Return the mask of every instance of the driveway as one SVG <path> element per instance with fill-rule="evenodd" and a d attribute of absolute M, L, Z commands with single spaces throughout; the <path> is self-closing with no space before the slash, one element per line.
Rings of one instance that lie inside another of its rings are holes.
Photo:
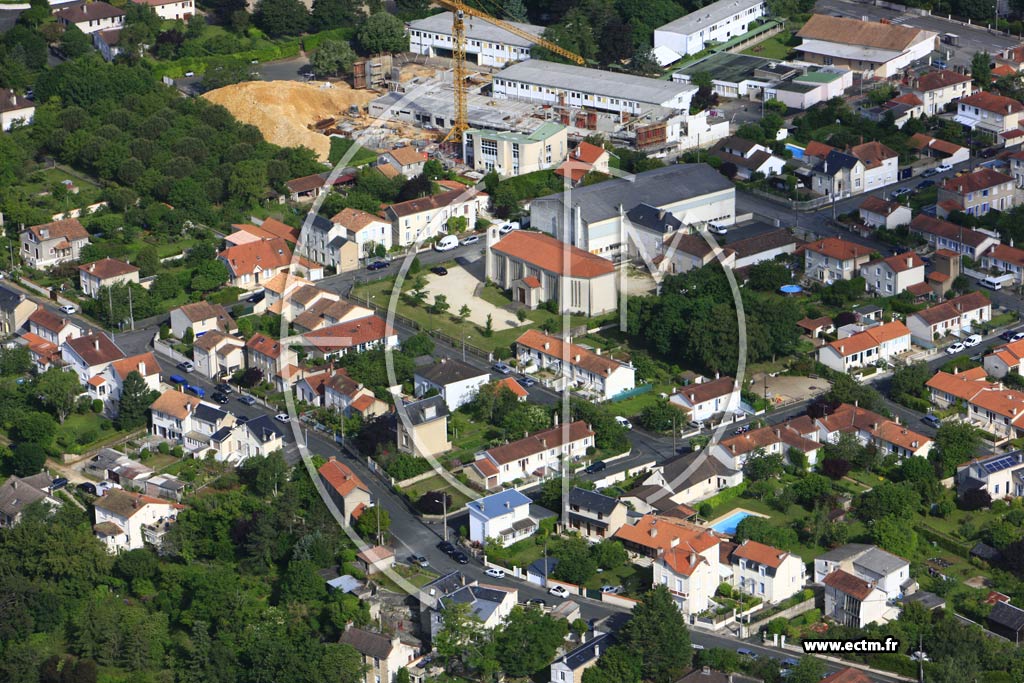
<path fill-rule="evenodd" d="M 519 323 L 515 315 L 508 311 L 478 297 L 474 293 L 477 287 L 483 283 L 466 269 L 460 266 L 454 266 L 448 269 L 448 274 L 443 276 L 430 273 L 426 277 L 428 297 L 428 303 L 432 302 L 436 294 L 445 294 L 450 305 L 449 312 L 455 316 L 464 304 L 470 308 L 469 320 L 480 326 L 485 326 L 488 314 L 492 316 L 492 328 L 496 331 L 519 327 Z"/>

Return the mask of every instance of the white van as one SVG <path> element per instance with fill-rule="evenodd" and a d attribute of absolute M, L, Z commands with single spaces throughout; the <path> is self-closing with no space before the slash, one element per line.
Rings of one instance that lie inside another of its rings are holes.
<path fill-rule="evenodd" d="M 979 280 L 979 285 L 983 287 L 988 288 L 992 290 L 1000 290 L 1003 285 L 1003 278 L 1001 277 L 997 278 L 993 277 L 986 277 L 986 278 Z"/>
<path fill-rule="evenodd" d="M 457 248 L 459 245 L 459 240 L 457 236 L 453 235 L 446 235 L 436 242 L 434 246 L 435 250 L 440 252 L 447 251 Z"/>

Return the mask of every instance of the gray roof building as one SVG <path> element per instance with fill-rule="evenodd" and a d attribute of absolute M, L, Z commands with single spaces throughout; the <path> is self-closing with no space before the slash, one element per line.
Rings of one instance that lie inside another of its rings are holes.
<path fill-rule="evenodd" d="M 551 89 L 590 93 L 601 97 L 624 98 L 643 104 L 657 106 L 667 106 L 677 97 L 691 97 L 699 89 L 693 85 L 620 73 L 587 68 L 573 65 L 530 59 L 510 65 L 493 77 L 506 82 L 517 82 Z"/>
<path fill-rule="evenodd" d="M 733 183 L 705 163 L 693 164 L 675 164 L 639 173 L 632 179 L 618 178 L 573 190 L 569 197 L 572 205 L 580 208 L 581 218 L 589 224 L 618 217 L 620 206 L 626 211 L 644 204 L 654 207 L 663 207 L 724 191 L 736 191 Z M 533 200 L 530 207 L 549 202 L 564 203 L 564 193 L 556 193 Z"/>
<path fill-rule="evenodd" d="M 765 0 L 719 0 L 688 13 L 681 17 L 657 28 L 656 31 L 678 33 L 684 35 L 689 35 L 699 31 L 707 29 L 741 12 L 755 8 L 763 4 Z"/>
<path fill-rule="evenodd" d="M 405 408 L 407 412 L 410 422 L 414 426 L 427 423 L 443 417 L 446 418 L 450 413 L 444 398 L 439 395 L 435 395 L 415 402 L 405 404 Z"/>
<path fill-rule="evenodd" d="M 607 496 L 597 492 L 577 487 L 575 487 L 569 491 L 569 505 L 578 507 L 595 513 L 599 513 L 605 515 L 610 515 L 619 503 L 618 499 Z"/>
<path fill-rule="evenodd" d="M 48 489 L 52 482 L 50 476 L 45 473 L 40 473 L 32 476 L 23 478 L 12 476 L 0 485 L 0 528 L 12 526 L 18 523 L 24 510 L 29 506 L 40 501 L 46 501 L 53 505 L 60 505 L 60 502 L 50 496 Z"/>
<path fill-rule="evenodd" d="M 523 38 L 516 34 L 483 20 L 466 17 L 465 32 L 467 40 L 472 40 L 521 47 L 531 47 L 534 43 Z M 411 30 L 416 30 L 451 36 L 453 27 L 453 19 L 452 12 L 446 11 L 423 18 L 408 22 L 407 26 Z M 507 21 L 507 23 L 523 31 L 540 37 L 545 27 L 523 23 Z"/>
<path fill-rule="evenodd" d="M 469 364 L 456 359 L 444 358 L 429 367 L 418 370 L 414 373 L 436 385 L 441 386 L 483 376 L 490 376 L 488 371 L 479 369 Z"/>

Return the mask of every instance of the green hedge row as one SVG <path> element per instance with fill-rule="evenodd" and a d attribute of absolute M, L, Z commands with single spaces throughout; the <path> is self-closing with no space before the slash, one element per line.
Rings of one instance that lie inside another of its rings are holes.
<path fill-rule="evenodd" d="M 343 27 L 342 28 L 332 29 L 305 36 L 301 40 L 302 45 L 304 50 L 308 52 L 314 51 L 319 45 L 324 40 L 330 39 L 348 42 L 354 38 L 355 32 L 353 27 Z"/>
<path fill-rule="evenodd" d="M 262 62 L 278 60 L 297 56 L 300 51 L 300 43 L 298 39 L 294 39 L 265 48 L 245 51 L 228 55 L 220 55 L 205 57 L 186 58 L 165 62 L 151 62 L 152 72 L 158 77 L 167 76 L 173 78 L 180 78 L 187 72 L 193 72 L 198 75 L 205 73 L 209 60 L 228 59 L 236 59 L 248 62 L 255 60 Z"/>
<path fill-rule="evenodd" d="M 925 539 L 936 544 L 945 550 L 965 558 L 969 557 L 970 545 L 959 541 L 925 524 L 919 524 L 916 528 L 917 532 Z"/>

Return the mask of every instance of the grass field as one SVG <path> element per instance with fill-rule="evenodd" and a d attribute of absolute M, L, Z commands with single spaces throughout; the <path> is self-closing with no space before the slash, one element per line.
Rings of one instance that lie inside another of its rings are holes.
<path fill-rule="evenodd" d="M 433 314 L 428 309 L 428 305 L 412 306 L 403 299 L 398 304 L 396 313 L 414 321 L 424 330 L 436 330 L 457 340 L 466 335 L 472 337 L 470 344 L 489 352 L 499 349 L 510 349 L 514 341 L 530 327 L 543 328 L 547 326 L 554 334 L 562 330 L 563 316 L 541 310 L 527 311 L 527 319 L 531 324 L 500 331 L 493 331 L 491 337 L 486 337 L 482 326 L 469 322 L 462 323 L 452 316 L 453 311 L 443 314 Z M 389 278 L 356 287 L 353 291 L 355 300 L 369 299 L 381 306 L 388 306 L 394 290 L 394 281 Z M 481 298 L 497 306 L 507 306 L 512 302 L 494 287 L 486 287 Z M 586 324 L 592 327 L 600 326 L 602 318 L 591 319 L 581 316 L 570 316 L 570 327 Z M 405 285 L 406 291 L 411 283 L 411 278 L 407 278 Z"/>
<path fill-rule="evenodd" d="M 783 32 L 769 38 L 764 41 L 742 51 L 742 53 L 770 59 L 786 59 L 793 55 L 794 50 L 786 43 L 791 41 L 793 33 Z"/>
<path fill-rule="evenodd" d="M 470 498 L 453 486 L 440 475 L 436 474 L 435 475 L 406 487 L 404 490 L 411 500 L 416 501 L 428 491 L 445 491 L 452 496 L 452 502 L 448 512 L 462 508 L 469 502 Z"/>

